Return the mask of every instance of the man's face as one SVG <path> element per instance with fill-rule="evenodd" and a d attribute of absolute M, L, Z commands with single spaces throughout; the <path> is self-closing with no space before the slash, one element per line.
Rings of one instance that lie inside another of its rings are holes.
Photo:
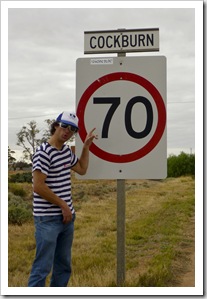
<path fill-rule="evenodd" d="M 74 132 L 72 131 L 71 130 L 69 125 L 69 127 L 65 127 L 64 125 L 64 127 L 59 124 L 60 125 L 56 127 L 55 135 L 61 142 L 65 142 L 67 141 L 73 136 Z"/>

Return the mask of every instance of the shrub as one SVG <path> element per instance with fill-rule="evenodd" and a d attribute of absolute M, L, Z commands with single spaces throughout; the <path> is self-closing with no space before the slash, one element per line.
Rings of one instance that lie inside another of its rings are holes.
<path fill-rule="evenodd" d="M 10 192 L 9 191 L 8 198 L 8 220 L 9 224 L 16 224 L 21 225 L 26 222 L 32 218 L 32 211 L 31 206 L 20 197 L 15 195 Z"/>
<path fill-rule="evenodd" d="M 28 210 L 23 207 L 19 206 L 13 206 L 13 205 L 9 207 L 8 212 L 8 218 L 9 224 L 14 224 L 21 225 L 31 219 L 31 211 Z"/>
<path fill-rule="evenodd" d="M 17 185 L 19 184 L 13 183 L 9 183 L 9 191 L 13 193 L 15 195 L 23 197 L 26 195 L 26 191 L 22 188 L 22 186 Z"/>
<path fill-rule="evenodd" d="M 187 154 L 183 152 L 181 152 L 179 156 L 171 155 L 170 158 L 169 156 L 167 161 L 168 171 L 168 177 L 178 177 L 188 175 L 195 175 L 195 155 L 193 154 Z"/>
<path fill-rule="evenodd" d="M 9 182 L 13 183 L 17 182 L 15 183 L 21 183 L 25 182 L 30 183 L 32 182 L 32 173 L 30 172 L 25 172 L 21 173 L 18 173 L 14 174 L 9 177 Z"/>

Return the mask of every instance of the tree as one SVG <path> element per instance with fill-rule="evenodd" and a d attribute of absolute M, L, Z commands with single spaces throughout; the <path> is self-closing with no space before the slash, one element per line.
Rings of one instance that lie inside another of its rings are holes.
<path fill-rule="evenodd" d="M 12 151 L 8 145 L 8 165 L 13 165 L 15 163 L 16 159 L 17 158 L 15 158 L 11 155 L 15 153 L 15 151 Z"/>
<path fill-rule="evenodd" d="M 38 134 L 40 134 L 41 130 L 37 128 L 37 123 L 33 120 L 28 123 L 27 126 L 23 126 L 19 133 L 17 133 L 17 145 L 21 146 L 24 150 L 23 151 L 24 159 L 27 160 L 29 159 L 31 161 L 37 147 L 43 142 L 49 139 L 50 135 L 50 127 L 51 125 L 55 120 L 46 119 L 45 121 L 47 125 L 47 129 L 44 129 L 41 138 L 38 138 Z M 72 141 L 74 137 L 73 137 L 69 140 Z"/>
<path fill-rule="evenodd" d="M 17 145 L 18 145 L 24 148 L 23 149 L 24 159 L 28 159 L 32 161 L 32 158 L 36 148 L 41 142 L 41 139 L 39 139 L 38 140 L 37 135 L 40 131 L 37 127 L 37 123 L 33 120 L 29 122 L 31 123 L 26 124 L 29 126 L 23 126 L 19 133 L 17 133 Z"/>
<path fill-rule="evenodd" d="M 50 130 L 49 129 L 45 129 L 43 132 L 42 139 L 42 141 L 45 141 L 49 139 L 50 135 Z M 48 127 L 49 128 L 50 128 L 52 123 L 56 121 L 53 119 L 54 120 L 46 119 L 45 121 Z"/>

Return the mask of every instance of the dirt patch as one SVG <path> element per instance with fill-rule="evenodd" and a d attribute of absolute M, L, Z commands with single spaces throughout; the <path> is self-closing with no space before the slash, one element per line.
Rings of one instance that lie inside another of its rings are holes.
<path fill-rule="evenodd" d="M 174 286 L 179 287 L 195 287 L 195 233 L 194 235 L 195 229 L 195 220 L 196 219 L 192 218 L 186 230 L 186 236 L 190 242 L 181 244 L 181 248 L 182 252 L 181 258 L 177 261 L 181 263 L 180 264 L 178 273 L 182 273 L 178 276 L 178 283 Z"/>
<path fill-rule="evenodd" d="M 190 260 L 189 265 L 190 271 L 184 274 L 181 280 L 181 283 L 177 286 L 182 287 L 194 287 L 195 285 L 195 252 L 193 252 L 190 257 Z"/>

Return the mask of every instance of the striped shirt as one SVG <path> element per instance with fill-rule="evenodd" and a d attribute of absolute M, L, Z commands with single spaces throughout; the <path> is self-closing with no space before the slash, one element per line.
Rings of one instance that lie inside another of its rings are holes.
<path fill-rule="evenodd" d="M 64 144 L 61 150 L 59 150 L 51 146 L 49 143 L 46 142 L 37 148 L 33 158 L 33 171 L 39 170 L 47 176 L 46 181 L 45 181 L 49 188 L 59 197 L 63 200 L 66 201 L 73 215 L 75 212 L 72 201 L 71 186 L 71 169 L 78 161 L 77 157 L 71 150 L 68 145 Z M 56 205 L 51 203 L 38 195 L 37 193 L 33 192 L 33 216 L 46 216 L 61 215 L 62 211 L 60 207 Z"/>

